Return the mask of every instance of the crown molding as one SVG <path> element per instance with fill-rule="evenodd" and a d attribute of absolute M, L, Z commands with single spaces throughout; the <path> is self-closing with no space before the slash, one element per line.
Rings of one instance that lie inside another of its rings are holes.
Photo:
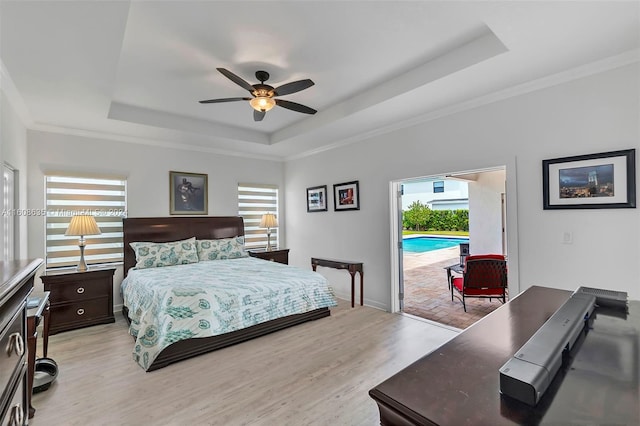
<path fill-rule="evenodd" d="M 3 91 L 28 130 L 39 131 L 117 141 L 121 142 L 229 156 L 271 161 L 283 162 L 305 158 L 361 141 L 465 111 L 575 80 L 640 62 L 640 49 L 635 49 L 624 53 L 535 80 L 482 96 L 425 114 L 366 132 L 336 140 L 327 145 L 301 153 L 283 157 L 270 155 L 249 153 L 182 142 L 141 137 L 38 123 L 34 123 L 22 97 L 17 90 L 1 61 L 0 62 L 0 83 Z"/>
<path fill-rule="evenodd" d="M 256 154 L 203 146 L 199 145 L 173 141 L 156 139 L 152 139 L 141 137 L 110 133 L 98 131 L 65 127 L 38 123 L 28 127 L 28 130 L 47 132 L 66 135 L 116 141 L 126 143 L 190 151 L 220 155 L 255 159 L 282 162 L 282 158 L 274 156 Z"/>
<path fill-rule="evenodd" d="M 286 157 L 286 161 L 294 160 L 316 155 L 320 153 L 348 145 L 377 136 L 382 135 L 398 130 L 407 128 L 472 109 L 554 86 L 640 62 L 640 48 L 630 51 L 544 77 L 453 105 L 415 117 L 363 133 L 338 140 L 328 145 L 301 153 Z"/>

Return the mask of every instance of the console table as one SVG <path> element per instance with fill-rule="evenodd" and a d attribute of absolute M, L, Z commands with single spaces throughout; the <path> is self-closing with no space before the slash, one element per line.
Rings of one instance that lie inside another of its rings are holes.
<path fill-rule="evenodd" d="M 315 258 L 311 257 L 311 263 L 313 271 L 316 271 L 317 266 L 327 267 L 337 269 L 347 269 L 351 276 L 351 307 L 354 307 L 355 293 L 355 274 L 357 271 L 360 275 L 360 305 L 363 305 L 363 262 L 356 262 L 341 260 L 321 258 Z"/>
<path fill-rule="evenodd" d="M 29 413 L 28 417 L 32 418 L 36 411 L 31 404 L 31 400 L 33 391 L 33 384 L 35 373 L 36 350 L 37 344 L 37 328 L 41 320 L 43 321 L 43 357 L 47 358 L 48 348 L 49 327 L 50 323 L 49 316 L 50 311 L 49 304 L 49 296 L 50 292 L 45 292 L 44 295 L 40 296 L 38 306 L 27 309 L 27 334 L 28 356 L 28 401 Z"/>
<path fill-rule="evenodd" d="M 637 406 L 640 394 L 640 301 L 630 301 L 628 314 L 596 308 L 593 323 L 588 331 L 582 334 L 563 366 L 553 380 L 540 402 L 533 407 L 499 393 L 499 369 L 571 295 L 571 291 L 533 286 L 445 344 L 372 389 L 368 392 L 378 405 L 382 425 L 453 425 L 592 424 L 640 424 L 640 412 Z"/>

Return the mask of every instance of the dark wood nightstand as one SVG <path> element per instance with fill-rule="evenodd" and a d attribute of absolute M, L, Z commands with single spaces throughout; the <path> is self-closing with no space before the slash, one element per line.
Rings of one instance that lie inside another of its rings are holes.
<path fill-rule="evenodd" d="M 249 251 L 250 256 L 266 260 L 277 262 L 284 264 L 288 264 L 288 257 L 289 249 L 276 249 L 271 251 L 261 250 Z"/>
<path fill-rule="evenodd" d="M 68 271 L 47 271 L 41 278 L 43 282 L 45 291 L 49 291 L 50 311 L 50 321 L 49 330 L 50 334 L 100 324 L 116 322 L 113 311 L 113 276 L 116 268 L 96 268 L 84 272 Z"/>

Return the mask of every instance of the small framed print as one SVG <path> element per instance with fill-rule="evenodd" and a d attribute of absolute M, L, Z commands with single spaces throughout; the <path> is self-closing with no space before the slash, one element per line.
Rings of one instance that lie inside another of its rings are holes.
<path fill-rule="evenodd" d="M 307 188 L 307 212 L 316 212 L 327 211 L 327 186 L 325 185 L 323 186 L 319 186 Z"/>
<path fill-rule="evenodd" d="M 544 210 L 553 209 L 589 209 L 612 208 L 636 208 L 635 161 L 635 149 L 625 150 L 553 159 L 543 161 L 543 206 Z"/>
<path fill-rule="evenodd" d="M 334 211 L 356 210 L 360 210 L 359 195 L 359 182 L 357 181 L 334 184 Z"/>
<path fill-rule="evenodd" d="M 170 171 L 170 215 L 207 215 L 208 209 L 208 195 L 207 182 L 208 178 L 207 174 L 202 174 L 182 172 Z"/>

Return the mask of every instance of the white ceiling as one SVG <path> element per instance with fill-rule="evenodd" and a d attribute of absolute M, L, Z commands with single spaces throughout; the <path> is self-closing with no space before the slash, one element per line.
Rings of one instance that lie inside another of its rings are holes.
<path fill-rule="evenodd" d="M 28 128 L 77 134 L 100 135 L 125 140 L 278 159 L 293 158 L 373 134 L 521 92 L 556 81 L 640 60 L 640 1 L 486 1 L 88 1 L 0 1 L 0 52 L 3 91 L 18 94 Z M 268 70 L 273 87 L 299 79 L 312 78 L 314 87 L 282 98 L 307 105 L 320 111 L 312 116 L 276 107 L 260 122 L 255 122 L 248 102 L 199 105 L 202 99 L 247 96 L 247 92 L 216 71 L 217 66 L 226 68 L 253 84 L 255 70 Z"/>

